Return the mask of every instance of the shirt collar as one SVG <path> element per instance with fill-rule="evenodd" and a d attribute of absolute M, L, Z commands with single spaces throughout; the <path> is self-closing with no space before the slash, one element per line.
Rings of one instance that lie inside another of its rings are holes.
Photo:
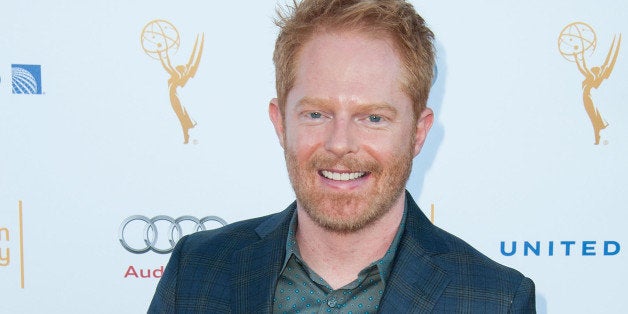
<path fill-rule="evenodd" d="M 405 227 L 407 212 L 407 205 L 404 205 L 404 209 L 401 222 L 394 238 L 389 248 L 383 257 L 365 268 L 366 270 L 374 265 L 377 266 L 380 276 L 385 285 L 392 268 L 393 261 Z M 296 239 L 297 219 L 297 214 L 298 210 L 294 210 L 289 226 L 286 244 L 286 253 L 281 272 L 283 272 L 291 256 L 294 254 L 298 260 L 302 261 Z"/>

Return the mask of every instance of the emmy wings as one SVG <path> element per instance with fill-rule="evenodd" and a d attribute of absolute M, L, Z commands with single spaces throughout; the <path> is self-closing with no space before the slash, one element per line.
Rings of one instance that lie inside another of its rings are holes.
<path fill-rule="evenodd" d="M 611 73 L 613 69 L 618 56 L 619 51 L 621 42 L 621 33 L 618 39 L 614 36 L 611 46 L 604 62 L 600 67 L 593 67 L 590 69 L 587 67 L 585 58 L 581 58 L 582 65 L 580 62 L 580 58 L 575 58 L 579 69 L 581 73 L 587 77 L 593 78 L 593 81 L 599 84 L 603 80 L 609 78 Z"/>

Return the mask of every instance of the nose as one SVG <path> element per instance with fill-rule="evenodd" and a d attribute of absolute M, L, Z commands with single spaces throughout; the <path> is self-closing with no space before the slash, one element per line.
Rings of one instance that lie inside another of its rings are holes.
<path fill-rule="evenodd" d="M 351 123 L 350 119 L 342 118 L 337 118 L 330 124 L 325 145 L 326 150 L 339 157 L 343 156 L 350 153 L 356 153 L 359 146 L 357 142 L 355 126 Z"/>

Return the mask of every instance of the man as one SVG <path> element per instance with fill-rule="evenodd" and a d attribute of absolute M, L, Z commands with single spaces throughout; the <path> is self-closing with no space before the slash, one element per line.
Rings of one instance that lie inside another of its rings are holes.
<path fill-rule="evenodd" d="M 294 312 L 380 313 L 508 313 L 535 313 L 534 283 L 518 272 L 493 262 L 461 240 L 433 226 L 423 214 L 405 188 L 414 156 L 419 153 L 433 121 L 433 113 L 426 105 L 433 74 L 434 61 L 431 32 L 411 5 L 402 0 L 304 0 L 287 13 L 281 14 L 278 23 L 281 28 L 274 54 L 278 97 L 270 102 L 269 114 L 284 152 L 289 176 L 298 199 L 284 211 L 273 215 L 232 224 L 217 230 L 195 233 L 180 240 L 159 283 L 149 312 L 274 313 Z"/>

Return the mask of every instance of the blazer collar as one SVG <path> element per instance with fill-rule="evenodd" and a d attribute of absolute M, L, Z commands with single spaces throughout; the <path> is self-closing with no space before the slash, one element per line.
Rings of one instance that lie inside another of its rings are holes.
<path fill-rule="evenodd" d="M 296 201 L 281 212 L 271 216 L 260 224 L 255 230 L 260 240 L 234 253 L 232 259 L 233 273 L 231 285 L 231 299 L 232 313 L 272 313 L 272 300 L 285 253 L 285 244 L 289 227 L 290 218 L 296 207 Z"/>
<path fill-rule="evenodd" d="M 406 203 L 407 213 L 406 228 L 401 240 L 390 277 L 380 304 L 380 312 L 384 313 L 419 312 L 431 312 L 438 299 L 450 281 L 448 274 L 438 264 L 434 259 L 434 256 L 448 252 L 449 248 L 441 238 L 433 225 L 421 211 L 409 193 L 406 190 Z"/>

